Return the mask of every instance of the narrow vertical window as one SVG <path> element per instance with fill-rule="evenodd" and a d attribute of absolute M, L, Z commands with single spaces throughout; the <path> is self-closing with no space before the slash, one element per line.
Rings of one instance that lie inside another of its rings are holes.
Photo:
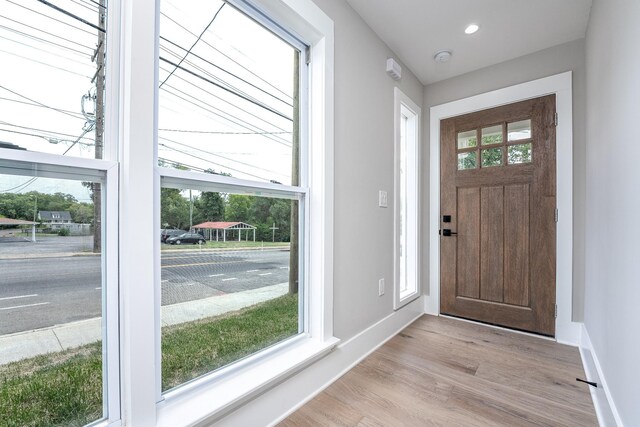
<path fill-rule="evenodd" d="M 419 203 L 419 132 L 420 110 L 406 95 L 396 88 L 395 97 L 395 127 L 396 131 L 395 142 L 395 261 L 394 300 L 394 308 L 399 308 L 416 298 L 419 294 L 418 247 L 419 221 L 418 209 Z"/>

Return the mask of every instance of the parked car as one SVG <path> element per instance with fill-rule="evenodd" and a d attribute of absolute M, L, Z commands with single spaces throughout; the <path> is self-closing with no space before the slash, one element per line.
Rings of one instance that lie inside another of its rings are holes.
<path fill-rule="evenodd" d="M 177 236 L 185 233 L 185 231 L 184 230 L 176 229 L 163 229 L 161 232 L 161 242 L 166 244 L 166 240 L 171 237 Z"/>
<path fill-rule="evenodd" d="M 179 235 L 170 237 L 166 239 L 166 243 L 179 245 L 184 243 L 203 244 L 206 242 L 204 238 L 201 234 L 195 233 L 184 233 Z"/>

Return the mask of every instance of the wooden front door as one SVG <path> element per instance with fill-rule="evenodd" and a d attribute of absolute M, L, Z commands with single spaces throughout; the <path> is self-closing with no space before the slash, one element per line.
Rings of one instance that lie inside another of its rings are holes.
<path fill-rule="evenodd" d="M 441 313 L 551 336 L 555 335 L 556 209 L 555 94 L 441 121 L 441 234 L 440 238 L 441 274 Z"/>

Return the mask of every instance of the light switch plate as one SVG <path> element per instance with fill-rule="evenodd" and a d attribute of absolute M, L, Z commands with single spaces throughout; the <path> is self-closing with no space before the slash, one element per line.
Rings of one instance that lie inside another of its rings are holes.
<path fill-rule="evenodd" d="M 388 206 L 388 201 L 387 192 L 383 190 L 380 190 L 379 193 L 379 207 L 387 208 Z"/>

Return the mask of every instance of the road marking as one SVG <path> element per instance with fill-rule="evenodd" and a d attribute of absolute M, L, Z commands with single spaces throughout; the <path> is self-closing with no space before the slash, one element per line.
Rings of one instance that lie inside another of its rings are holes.
<path fill-rule="evenodd" d="M 100 290 L 103 288 L 99 287 L 96 287 L 95 290 Z"/>
<path fill-rule="evenodd" d="M 281 269 L 289 269 L 289 267 L 278 267 Z"/>
<path fill-rule="evenodd" d="M 160 283 L 164 283 L 169 281 L 169 279 L 165 279 L 160 281 L 162 282 Z"/>
<path fill-rule="evenodd" d="M 15 306 L 10 307 L 0 308 L 0 310 L 7 310 L 23 308 L 31 307 L 36 306 L 45 305 L 50 303 L 48 302 L 44 302 L 42 303 L 38 303 L 25 305 Z"/>
<path fill-rule="evenodd" d="M 213 265 L 220 264 L 241 263 L 245 263 L 247 262 L 243 260 L 241 261 L 234 261 L 212 262 L 206 262 L 198 263 L 182 264 L 168 265 L 164 265 L 160 268 L 165 268 L 186 267 L 192 266 Z"/>
<path fill-rule="evenodd" d="M 39 295 L 37 294 L 32 294 L 30 295 L 21 295 L 17 296 L 0 298 L 0 301 L 5 300 L 16 299 L 33 297 L 37 297 Z"/>
<path fill-rule="evenodd" d="M 259 276 L 265 276 L 273 274 L 271 273 L 261 273 L 263 274 L 259 274 Z"/>
<path fill-rule="evenodd" d="M 248 270 L 247 273 L 260 271 L 256 269 L 253 270 Z"/>
<path fill-rule="evenodd" d="M 222 281 L 228 281 L 237 280 L 237 278 L 225 278 L 227 279 L 222 279 Z"/>
<path fill-rule="evenodd" d="M 218 277 L 226 275 L 224 274 L 212 274 L 214 275 L 209 275 L 209 277 Z"/>

